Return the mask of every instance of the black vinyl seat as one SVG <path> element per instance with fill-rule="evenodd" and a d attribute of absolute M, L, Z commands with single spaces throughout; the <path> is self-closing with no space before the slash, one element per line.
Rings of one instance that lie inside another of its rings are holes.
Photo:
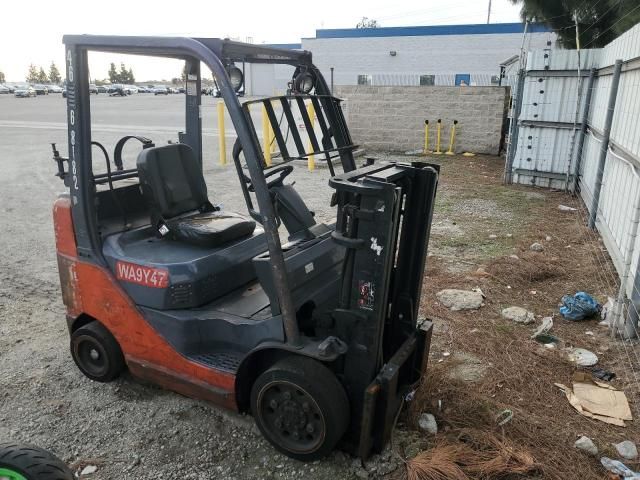
<path fill-rule="evenodd" d="M 208 201 L 207 190 L 201 168 L 193 151 L 187 144 L 170 144 L 142 150 L 137 159 L 137 167 L 143 194 L 151 213 L 151 221 L 160 235 L 202 247 L 216 247 L 234 240 L 251 235 L 255 229 L 256 223 L 236 213 L 222 212 Z"/>

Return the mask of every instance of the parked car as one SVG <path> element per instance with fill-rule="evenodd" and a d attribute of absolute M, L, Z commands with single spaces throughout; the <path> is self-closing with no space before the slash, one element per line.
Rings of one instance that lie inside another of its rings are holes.
<path fill-rule="evenodd" d="M 49 92 L 48 87 L 42 84 L 34 84 L 32 88 L 34 89 L 37 95 L 48 95 Z"/>
<path fill-rule="evenodd" d="M 128 92 L 123 85 L 112 85 L 108 90 L 108 91 L 109 96 L 126 96 L 130 94 Z"/>
<path fill-rule="evenodd" d="M 180 87 L 176 90 L 178 90 L 178 93 L 183 93 L 183 95 L 186 91 L 184 87 Z"/>
<path fill-rule="evenodd" d="M 154 95 L 168 95 L 169 92 L 167 88 L 165 87 L 156 87 L 154 90 Z"/>
<path fill-rule="evenodd" d="M 62 87 L 61 87 L 57 85 L 49 85 L 47 86 L 49 93 L 62 93 L 63 90 Z"/>
<path fill-rule="evenodd" d="M 5 83 L 4 86 L 9 89 L 9 93 L 13 94 L 15 92 L 16 86 L 12 84 L 9 84 Z"/>
<path fill-rule="evenodd" d="M 11 93 L 8 87 L 4 86 L 5 85 L 0 85 L 0 94 L 9 94 Z"/>
<path fill-rule="evenodd" d="M 140 93 L 137 87 L 133 85 L 124 85 L 124 86 L 125 91 L 128 95 Z"/>
<path fill-rule="evenodd" d="M 90 84 L 89 87 L 89 93 L 92 94 L 99 94 L 97 86 L 94 84 Z"/>
<path fill-rule="evenodd" d="M 18 85 L 20 86 L 16 86 L 15 92 L 14 92 L 16 97 L 35 97 L 37 94 L 35 89 L 30 85 Z"/>
<path fill-rule="evenodd" d="M 107 93 L 108 91 L 108 87 L 103 85 L 99 85 L 101 86 L 97 86 L 98 93 Z"/>

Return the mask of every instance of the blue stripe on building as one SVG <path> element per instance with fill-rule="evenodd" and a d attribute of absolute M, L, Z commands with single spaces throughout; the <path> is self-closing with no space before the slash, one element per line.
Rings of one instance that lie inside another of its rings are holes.
<path fill-rule="evenodd" d="M 419 36 L 442 35 L 467 35 L 490 34 L 503 34 L 524 33 L 524 23 L 496 23 L 491 24 L 447 25 L 423 26 L 391 27 L 365 28 L 331 29 L 320 29 L 316 30 L 316 38 L 346 38 L 379 37 Z M 529 24 L 527 31 L 530 33 L 545 32 L 550 32 L 552 29 L 541 23 Z"/>

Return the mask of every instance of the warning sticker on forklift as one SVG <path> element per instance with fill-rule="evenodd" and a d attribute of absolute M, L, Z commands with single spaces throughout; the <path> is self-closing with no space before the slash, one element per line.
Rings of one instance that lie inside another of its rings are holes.
<path fill-rule="evenodd" d="M 145 286 L 155 288 L 166 288 L 168 285 L 169 275 L 168 271 L 169 270 L 144 266 L 122 261 L 118 261 L 116 264 L 116 276 L 118 280 L 134 283 Z"/>
<path fill-rule="evenodd" d="M 358 292 L 359 290 L 358 307 L 367 310 L 373 310 L 374 306 L 375 296 L 375 286 L 374 282 L 368 281 L 364 281 L 360 280 L 359 285 Z"/>

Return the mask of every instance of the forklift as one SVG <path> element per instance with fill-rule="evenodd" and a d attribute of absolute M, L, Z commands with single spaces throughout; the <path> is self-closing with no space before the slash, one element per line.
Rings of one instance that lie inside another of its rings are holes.
<path fill-rule="evenodd" d="M 63 158 L 52 143 L 58 175 L 69 189 L 54 202 L 53 213 L 59 273 L 73 360 L 85 376 L 98 382 L 110 382 L 126 369 L 133 376 L 190 397 L 204 399 L 238 412 L 250 412 L 263 435 L 281 453 L 303 461 L 317 460 L 337 447 L 362 458 L 384 449 L 405 397 L 422 379 L 431 340 L 432 322 L 417 317 L 439 170 L 434 164 L 367 161 L 356 166 L 353 144 L 341 106 L 307 51 L 279 49 L 214 38 L 66 35 L 63 39 L 66 48 L 68 156 Z M 176 142 L 160 145 L 133 131 L 113 145 L 113 163 L 107 146 L 93 139 L 90 114 L 88 52 L 106 52 L 178 59 L 186 62 L 185 128 Z M 208 192 L 203 173 L 201 109 L 201 64 L 211 70 L 237 135 L 232 155 L 247 213 L 228 212 L 214 202 L 223 192 Z M 333 193 L 327 200 L 337 210 L 335 223 L 318 222 L 292 184 L 284 182 L 298 160 L 314 155 L 326 161 Z M 236 65 L 287 64 L 293 73 L 289 95 L 239 101 L 237 94 L 244 86 L 244 72 Z M 251 105 L 265 109 L 282 162 L 270 166 L 250 114 Z M 128 140 L 141 143 L 135 167 L 124 168 L 123 149 Z M 306 111 L 313 104 L 317 128 Z"/>

